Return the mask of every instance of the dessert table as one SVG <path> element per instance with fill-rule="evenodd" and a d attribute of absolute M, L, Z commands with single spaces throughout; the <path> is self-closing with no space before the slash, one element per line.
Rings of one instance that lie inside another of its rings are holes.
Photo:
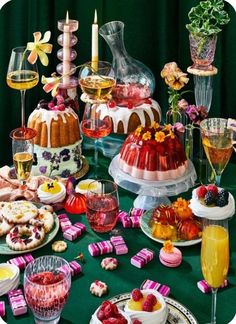
<path fill-rule="evenodd" d="M 62 257 L 69 261 L 71 261 L 82 252 L 84 255 L 85 263 L 80 263 L 83 269 L 81 274 L 73 278 L 68 302 L 66 304 L 62 313 L 60 323 L 69 324 L 84 324 L 89 323 L 91 316 L 99 305 L 105 300 L 119 294 L 129 292 L 134 288 L 139 287 L 145 279 L 150 279 L 169 286 L 171 290 L 169 296 L 181 303 L 194 314 L 199 323 L 207 323 L 210 319 L 211 294 L 205 294 L 200 291 L 197 286 L 197 281 L 202 279 L 200 264 L 200 244 L 189 246 L 180 247 L 183 255 L 183 260 L 181 265 L 176 268 L 167 268 L 160 263 L 158 256 L 162 245 L 150 239 L 139 229 L 124 229 L 119 223 L 117 226 L 125 240 L 129 250 L 128 254 L 117 256 L 113 254 L 114 253 L 96 257 L 92 257 L 89 253 L 87 247 L 89 243 L 101 241 L 109 238 L 109 233 L 103 234 L 96 233 L 91 230 L 87 222 L 85 214 L 79 215 L 68 214 L 73 223 L 77 221 L 84 223 L 87 228 L 87 232 L 73 242 L 67 241 L 68 247 L 66 251 L 61 253 L 56 253 L 51 250 L 51 243 L 31 253 L 35 258 L 44 255 L 54 254 Z M 217 310 L 217 323 L 226 324 L 231 321 L 235 314 L 236 310 L 236 238 L 235 233 L 236 221 L 235 217 L 229 221 L 230 237 L 230 266 L 228 278 L 229 283 L 227 287 L 219 290 Z M 135 268 L 130 262 L 130 258 L 143 248 L 148 248 L 154 251 L 155 255 L 154 259 L 141 269 Z M 6 296 L 1 296 L 0 300 L 4 300 L 6 304 L 6 315 L 3 319 L 9 324 L 17 323 L 34 323 L 33 316 L 29 310 L 27 314 L 16 317 L 13 316 Z M 222 186 L 228 190 L 236 197 L 236 185 L 232 176 L 236 171 L 236 165 L 229 164 L 224 172 L 222 182 Z M 120 205 L 120 209 L 127 211 L 133 206 L 133 201 L 137 196 L 119 187 Z M 89 290 L 91 283 L 97 279 L 105 282 L 108 286 L 108 293 L 100 298 L 91 294 Z M 100 264 L 102 259 L 108 256 L 118 257 L 119 265 L 115 271 L 107 271 L 101 268 Z M 107 171 L 110 161 L 110 159 L 102 157 L 98 162 L 101 164 L 100 173 L 103 177 L 109 178 Z M 14 256 L 0 255 L 0 262 L 5 262 Z M 60 230 L 54 240 L 58 240 L 63 239 L 62 233 Z M 92 157 L 92 152 L 83 152 L 89 161 Z M 186 193 L 181 195 L 186 198 L 191 198 L 191 189 Z M 23 271 L 21 277 L 21 286 L 23 282 Z M 86 178 L 90 177 L 88 172 Z M 65 211 L 60 211 L 57 213 L 62 213 Z"/>

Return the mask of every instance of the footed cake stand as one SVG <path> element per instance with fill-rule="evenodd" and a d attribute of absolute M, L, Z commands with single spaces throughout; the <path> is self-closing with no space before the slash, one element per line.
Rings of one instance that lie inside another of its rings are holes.
<path fill-rule="evenodd" d="M 138 196 L 134 202 L 134 207 L 143 209 L 148 210 L 157 206 L 161 204 L 170 204 L 170 199 L 169 201 L 168 196 L 174 196 L 189 190 L 189 188 L 193 187 L 197 178 L 197 175 L 193 164 L 189 159 L 189 166 L 184 175 L 178 178 L 172 180 L 160 181 L 152 181 L 135 178 L 122 171 L 119 167 L 118 162 L 118 154 L 112 160 L 109 166 L 108 172 L 113 178 L 116 183 L 121 187 L 131 192 L 138 194 Z"/>

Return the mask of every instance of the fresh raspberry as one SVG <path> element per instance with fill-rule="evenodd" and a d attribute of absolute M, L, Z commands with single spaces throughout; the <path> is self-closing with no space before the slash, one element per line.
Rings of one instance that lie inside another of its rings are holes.
<path fill-rule="evenodd" d="M 215 197 L 218 195 L 218 190 L 217 186 L 213 184 L 209 184 L 207 187 L 207 191 L 209 191 L 213 193 Z"/>
<path fill-rule="evenodd" d="M 110 304 L 107 304 L 104 309 L 104 315 L 106 319 L 115 315 L 113 311 L 113 306 L 110 302 Z"/>
<path fill-rule="evenodd" d="M 134 324 L 142 324 L 142 322 L 137 319 L 136 319 L 131 323 Z"/>
<path fill-rule="evenodd" d="M 116 106 L 116 102 L 113 100 L 111 100 L 108 105 L 110 109 L 111 108 L 115 108 Z"/>
<path fill-rule="evenodd" d="M 157 303 L 157 299 L 155 295 L 151 294 L 148 294 L 146 298 L 146 301 L 150 302 L 153 306 Z"/>
<path fill-rule="evenodd" d="M 196 193 L 198 198 L 204 198 L 206 193 L 207 193 L 207 188 L 203 185 L 202 185 L 196 189 Z"/>
<path fill-rule="evenodd" d="M 104 318 L 105 319 L 104 311 L 100 308 L 97 313 L 97 317 L 101 322 Z"/>
<path fill-rule="evenodd" d="M 153 306 L 151 302 L 147 300 L 146 299 L 142 305 L 142 310 L 148 312 L 152 312 L 153 310 Z"/>
<path fill-rule="evenodd" d="M 104 301 L 100 307 L 100 309 L 104 310 L 106 306 L 112 304 L 108 301 Z"/>
<path fill-rule="evenodd" d="M 131 293 L 132 299 L 135 301 L 139 301 L 143 296 L 142 292 L 140 290 L 136 288 L 137 289 L 133 289 Z"/>
<path fill-rule="evenodd" d="M 128 102 L 127 107 L 129 109 L 133 109 L 134 105 L 132 104 L 134 103 Z"/>

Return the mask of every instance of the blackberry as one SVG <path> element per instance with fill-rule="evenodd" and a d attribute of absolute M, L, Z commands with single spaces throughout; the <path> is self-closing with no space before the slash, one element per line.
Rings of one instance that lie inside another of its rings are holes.
<path fill-rule="evenodd" d="M 215 203 L 215 196 L 213 192 L 209 191 L 205 194 L 205 196 L 204 201 L 206 205 L 211 205 Z"/>
<path fill-rule="evenodd" d="M 216 198 L 220 197 L 224 197 L 224 198 L 228 203 L 229 193 L 230 192 L 223 190 L 225 189 L 222 190 L 218 193 L 218 197 Z"/>
<path fill-rule="evenodd" d="M 228 199 L 226 198 L 222 195 L 218 195 L 218 196 L 216 200 L 216 206 L 221 207 L 223 207 L 227 205 L 228 203 Z"/>

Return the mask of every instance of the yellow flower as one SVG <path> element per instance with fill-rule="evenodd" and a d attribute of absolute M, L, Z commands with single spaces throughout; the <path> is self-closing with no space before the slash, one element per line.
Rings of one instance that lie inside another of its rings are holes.
<path fill-rule="evenodd" d="M 173 207 L 179 210 L 180 211 L 182 211 L 188 208 L 188 201 L 180 197 L 173 203 Z"/>
<path fill-rule="evenodd" d="M 169 131 L 172 129 L 172 125 L 170 124 L 166 124 L 165 127 L 166 130 Z"/>
<path fill-rule="evenodd" d="M 155 140 L 158 142 L 164 142 L 165 138 L 165 133 L 161 131 L 157 132 L 155 134 Z"/>
<path fill-rule="evenodd" d="M 161 77 L 164 78 L 166 84 L 171 88 L 175 90 L 179 90 L 185 86 L 185 84 L 187 84 L 189 80 L 189 78 L 187 78 L 187 74 L 182 72 L 175 62 L 171 62 L 166 64 L 165 63 L 164 67 L 161 72 Z"/>
<path fill-rule="evenodd" d="M 159 123 L 158 123 L 154 121 L 153 121 L 150 126 L 150 128 L 158 129 L 160 127 Z"/>
<path fill-rule="evenodd" d="M 163 244 L 163 248 L 166 253 L 172 253 L 174 248 L 174 247 L 171 241 L 169 240 L 165 241 Z"/>
<path fill-rule="evenodd" d="M 169 134 L 172 140 L 173 139 L 175 138 L 175 135 L 173 131 L 171 130 L 170 129 Z"/>
<path fill-rule="evenodd" d="M 151 132 L 147 131 L 147 132 L 143 134 L 142 138 L 143 140 L 147 140 L 151 139 Z"/>
<path fill-rule="evenodd" d="M 135 136 L 139 136 L 143 128 L 140 124 L 140 127 L 139 125 L 135 131 Z"/>
<path fill-rule="evenodd" d="M 27 45 L 27 50 L 31 51 L 30 55 L 28 57 L 28 61 L 32 64 L 36 63 L 38 56 L 43 66 L 47 66 L 49 61 L 47 55 L 48 54 L 52 52 L 52 45 L 48 43 L 47 43 L 50 39 L 51 35 L 51 31 L 46 31 L 42 39 L 41 38 L 42 36 L 41 32 L 37 32 L 33 33 L 34 38 L 34 42 L 28 42 Z"/>
<path fill-rule="evenodd" d="M 56 76 L 57 75 L 52 74 L 52 76 L 48 78 L 47 78 L 43 75 L 41 80 L 42 84 L 45 84 L 43 88 L 43 90 L 47 93 L 51 91 L 52 91 L 52 96 L 55 97 L 57 93 L 61 78 Z"/>

